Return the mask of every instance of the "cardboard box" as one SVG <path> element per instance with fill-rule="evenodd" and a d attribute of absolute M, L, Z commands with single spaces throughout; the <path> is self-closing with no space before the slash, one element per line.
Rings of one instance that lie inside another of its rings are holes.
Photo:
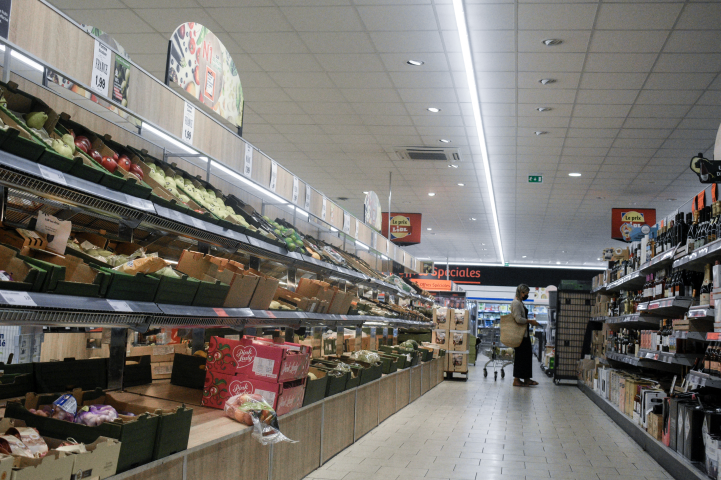
<path fill-rule="evenodd" d="M 450 352 L 446 355 L 449 359 L 449 366 L 448 371 L 463 372 L 468 372 L 468 351 L 462 352 L 458 352 L 454 351 Z"/>
<path fill-rule="evenodd" d="M 450 330 L 451 324 L 449 318 L 452 310 L 445 307 L 438 307 L 433 309 L 433 323 L 440 329 Z"/>
<path fill-rule="evenodd" d="M 70 454 L 69 457 L 73 459 L 74 463 L 72 471 L 76 476 L 72 478 L 78 480 L 87 478 L 92 479 L 102 480 L 116 474 L 121 444 L 118 440 L 108 438 L 100 436 L 95 442 L 85 445 L 87 452 L 82 454 Z M 55 449 L 65 441 L 48 437 L 43 437 L 50 449 Z"/>
<path fill-rule="evenodd" d="M 35 248 L 44 250 L 47 246 L 47 239 L 45 234 L 30 230 L 22 229 L 8 230 L 2 229 L 0 232 L 0 243 L 13 246 L 18 249 L 21 249 L 27 247 Z"/>
<path fill-rule="evenodd" d="M 333 299 L 328 308 L 328 314 L 339 314 L 343 315 L 347 314 L 350 309 L 352 302 L 357 298 L 356 295 L 349 292 L 343 292 L 334 287 L 335 291 Z"/>
<path fill-rule="evenodd" d="M 450 338 L 451 334 L 448 330 L 440 329 L 434 329 L 432 332 L 432 343 L 440 348 L 447 350 L 449 349 L 450 342 Z"/>
<path fill-rule="evenodd" d="M 242 264 L 198 252 L 184 250 L 176 267 L 177 270 L 198 280 L 207 280 L 206 276 L 231 286 L 230 287 L 223 306 L 230 308 L 254 308 L 251 303 L 258 288 L 259 280 L 258 276 L 242 268 Z M 267 305 L 263 309 L 267 309 L 270 304 L 270 299 Z M 264 295 L 264 292 L 259 292 Z"/>
<path fill-rule="evenodd" d="M 273 407 L 278 415 L 290 412 L 302 406 L 305 392 L 305 378 L 289 382 L 273 383 L 242 375 L 228 375 L 207 370 L 202 405 L 206 407 L 222 409 L 230 397 L 243 394 L 261 394 Z"/>
<path fill-rule="evenodd" d="M 166 379 L 171 378 L 173 367 L 173 361 L 167 362 L 151 363 L 151 371 L 153 380 L 160 379 Z"/>
<path fill-rule="evenodd" d="M 647 430 L 650 435 L 657 440 L 661 441 L 663 434 L 663 416 L 660 414 L 649 413 L 647 416 Z"/>
<path fill-rule="evenodd" d="M 305 378 L 310 364 L 310 347 L 291 343 L 277 343 L 256 337 L 245 337 L 240 340 L 230 340 L 218 337 L 211 337 L 208 354 L 207 369 L 218 373 L 234 375 L 242 374 L 250 378 L 274 382 L 285 382 Z"/>
<path fill-rule="evenodd" d="M 249 306 L 251 309 L 264 310 L 268 309 L 277 289 L 279 285 L 279 280 L 265 275 L 253 269 L 248 269 L 247 271 L 249 275 L 259 276 L 258 283 Z"/>
<path fill-rule="evenodd" d="M 69 455 L 62 452 L 50 451 L 45 457 L 41 458 L 15 457 L 11 480 L 66 480 L 70 478 L 73 473 L 73 469 L 75 460 L 73 455 Z"/>
<path fill-rule="evenodd" d="M 191 350 L 188 344 L 173 344 L 169 345 L 141 346 L 130 347 L 126 352 L 126 356 L 131 357 L 151 356 L 150 362 L 153 363 L 172 362 L 175 354 L 191 355 Z"/>
<path fill-rule="evenodd" d="M 464 309 L 452 309 L 452 313 L 451 317 L 450 328 L 451 330 L 455 330 L 462 331 L 469 330 L 469 311 Z"/>
<path fill-rule="evenodd" d="M 463 331 L 449 330 L 449 349 L 455 351 L 465 351 L 469 349 L 469 331 Z"/>
<path fill-rule="evenodd" d="M 278 287 L 275 292 L 273 300 L 280 302 L 289 306 L 294 307 L 302 311 L 313 312 L 317 306 L 317 300 L 312 301 L 305 297 L 281 287 Z"/>
<path fill-rule="evenodd" d="M 16 252 L 10 248 L 0 245 L 0 269 L 12 275 L 13 281 L 0 281 L 0 289 L 13 290 L 36 291 L 40 291 L 44 282 L 47 271 L 29 264 L 16 256 Z"/>

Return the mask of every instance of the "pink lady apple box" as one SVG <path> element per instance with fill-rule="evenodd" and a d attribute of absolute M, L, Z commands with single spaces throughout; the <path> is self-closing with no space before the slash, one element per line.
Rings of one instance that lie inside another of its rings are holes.
<path fill-rule="evenodd" d="M 230 397 L 243 394 L 260 394 L 272 406 L 279 416 L 301 407 L 303 403 L 305 390 L 305 379 L 298 380 L 282 383 L 273 383 L 247 377 L 243 375 L 229 375 L 207 371 L 203 393 L 202 402 L 203 406 L 222 409 Z"/>
<path fill-rule="evenodd" d="M 245 337 L 240 340 L 230 340 L 218 337 L 211 337 L 206 368 L 210 371 L 227 375 L 237 375 L 241 374 L 248 378 L 254 378 L 262 381 L 279 383 L 306 378 L 310 364 L 310 347 L 292 343 L 276 343 L 272 341 L 255 337 Z"/>

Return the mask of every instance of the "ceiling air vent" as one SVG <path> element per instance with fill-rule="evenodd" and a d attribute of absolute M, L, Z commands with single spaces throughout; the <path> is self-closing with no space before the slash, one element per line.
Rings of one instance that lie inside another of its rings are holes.
<path fill-rule="evenodd" d="M 397 148 L 396 153 L 401 160 L 422 161 L 441 161 L 446 162 L 461 161 L 461 158 L 458 149 L 454 148 L 442 148 L 420 147 L 404 147 L 402 148 Z"/>

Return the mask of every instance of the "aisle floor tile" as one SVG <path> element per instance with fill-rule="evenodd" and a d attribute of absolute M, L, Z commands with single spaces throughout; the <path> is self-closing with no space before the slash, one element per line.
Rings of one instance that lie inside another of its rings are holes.
<path fill-rule="evenodd" d="M 510 377 L 496 381 L 482 376 L 481 369 L 470 367 L 469 382 L 446 381 L 386 420 L 356 443 L 338 454 L 319 469 L 309 474 L 304 480 L 550 480 L 671 480 L 671 476 L 616 425 L 577 388 L 555 385 L 546 376 L 541 376 L 535 363 L 539 386 L 524 389 L 512 388 Z"/>

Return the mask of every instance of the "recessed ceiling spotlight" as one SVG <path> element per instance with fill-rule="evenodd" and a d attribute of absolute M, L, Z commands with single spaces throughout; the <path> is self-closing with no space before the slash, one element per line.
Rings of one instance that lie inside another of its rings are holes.
<path fill-rule="evenodd" d="M 678 199 L 674 198 L 667 198 L 667 201 L 675 201 Z"/>
<path fill-rule="evenodd" d="M 462 183 L 459 183 L 456 185 L 460 186 L 464 186 L 466 184 Z"/>
<path fill-rule="evenodd" d="M 538 106 L 537 111 L 541 112 L 545 112 L 550 111 L 553 109 L 550 107 L 539 107 Z"/>
<path fill-rule="evenodd" d="M 539 82 L 540 83 L 544 85 L 545 85 L 557 82 L 555 81 L 557 80 L 550 78 L 546 78 L 544 79 L 540 79 Z"/>
<path fill-rule="evenodd" d="M 469 219 L 472 221 L 476 221 L 476 218 L 472 217 Z"/>
<path fill-rule="evenodd" d="M 412 60 L 408 60 L 406 63 L 412 66 L 420 66 L 424 64 L 424 61 L 414 60 L 410 59 Z"/>
<path fill-rule="evenodd" d="M 556 264 L 559 265 L 562 263 L 559 261 L 557 261 Z"/>
<path fill-rule="evenodd" d="M 451 143 L 451 140 L 447 139 L 440 139 L 439 141 L 442 143 Z"/>
<path fill-rule="evenodd" d="M 428 231 L 432 231 L 432 228 L 430 227 L 427 228 Z"/>
<path fill-rule="evenodd" d="M 364 192 L 362 193 L 367 195 L 369 192 L 367 191 L 362 191 Z"/>
<path fill-rule="evenodd" d="M 543 44 L 547 46 L 554 46 L 559 45 L 563 43 L 563 40 L 559 39 L 546 39 L 542 41 Z"/>
<path fill-rule="evenodd" d="M 574 172 L 567 174 L 572 177 L 578 177 L 582 176 L 582 174 L 577 172 Z"/>
<path fill-rule="evenodd" d="M 454 164 L 451 166 L 454 168 L 458 168 L 458 165 Z"/>
<path fill-rule="evenodd" d="M 598 196 L 597 199 L 602 199 L 605 197 Z"/>
<path fill-rule="evenodd" d="M 527 256 L 525 255 L 523 255 L 522 258 L 527 258 Z"/>
<path fill-rule="evenodd" d="M 430 107 L 426 109 L 428 110 L 428 111 L 433 113 L 437 113 L 441 111 L 442 110 L 436 107 Z"/>
<path fill-rule="evenodd" d="M 433 197 L 433 196 L 437 195 L 435 193 L 431 192 L 429 192 L 428 195 L 429 196 Z"/>
<path fill-rule="evenodd" d="M 598 259 L 597 257 L 597 261 L 601 261 L 601 260 L 600 256 Z"/>
<path fill-rule="evenodd" d="M 533 133 L 538 136 L 547 134 L 549 132 L 545 131 L 536 131 Z"/>

